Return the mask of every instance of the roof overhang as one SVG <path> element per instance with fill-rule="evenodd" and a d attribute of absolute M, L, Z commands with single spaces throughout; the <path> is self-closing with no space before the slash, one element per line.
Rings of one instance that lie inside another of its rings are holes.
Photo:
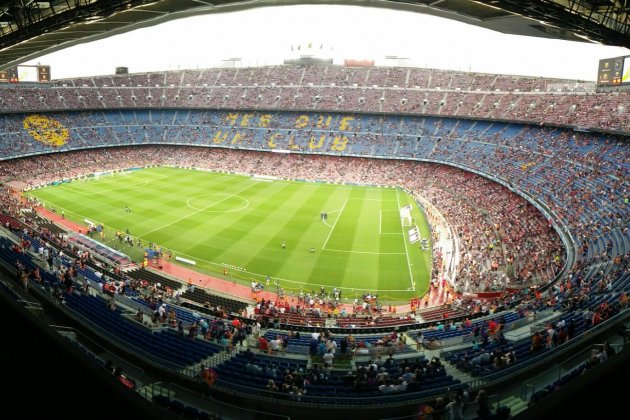
<path fill-rule="evenodd" d="M 261 7 L 312 4 L 350 5 L 411 11 L 446 18 L 508 34 L 577 41 L 591 41 L 630 47 L 630 23 L 625 15 L 626 26 L 617 25 L 617 31 L 602 27 L 596 32 L 585 31 L 581 26 L 580 13 L 584 12 L 587 3 L 591 10 L 597 6 L 601 11 L 604 6 L 593 3 L 620 3 L 619 0 L 562 1 L 490 0 L 323 0 L 251 0 L 247 1 L 223 0 L 55 0 L 51 1 L 13 0 L 0 2 L 0 70 L 73 45 L 89 42 L 118 34 L 180 18 L 203 14 L 227 12 Z M 620 20 L 619 8 L 615 17 Z"/>

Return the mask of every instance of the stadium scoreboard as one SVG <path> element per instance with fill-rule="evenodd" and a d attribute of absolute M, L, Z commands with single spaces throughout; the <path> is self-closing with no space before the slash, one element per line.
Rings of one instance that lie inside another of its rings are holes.
<path fill-rule="evenodd" d="M 0 83 L 19 83 L 23 82 L 30 83 L 47 83 L 51 81 L 50 72 L 50 66 L 44 65 L 17 65 L 3 71 L 0 71 Z"/>
<path fill-rule="evenodd" d="M 624 56 L 620 57 L 617 57 L 599 60 L 597 83 L 598 86 L 617 86 L 625 84 L 630 84 L 630 56 Z"/>

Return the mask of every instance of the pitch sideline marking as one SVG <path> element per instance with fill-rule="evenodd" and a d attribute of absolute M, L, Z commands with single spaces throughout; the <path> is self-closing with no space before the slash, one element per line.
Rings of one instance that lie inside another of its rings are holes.
<path fill-rule="evenodd" d="M 310 283 L 271 276 L 270 279 L 277 280 L 284 282 L 298 284 L 305 286 L 316 286 L 335 287 L 328 284 L 324 284 Z M 222 264 L 202 259 L 173 250 L 173 252 L 179 255 L 186 257 L 194 258 L 198 261 L 201 261 L 209 264 L 218 266 L 222 267 Z M 409 291 L 409 289 L 369 289 L 377 292 L 404 292 Z M 335 286 L 340 289 L 355 291 L 359 292 L 368 289 L 363 289 L 355 287 L 349 287 Z M 255 276 L 266 277 L 262 274 L 256 273 L 244 270 L 238 272 L 246 273 Z"/>
<path fill-rule="evenodd" d="M 404 231 L 404 229 L 401 222 L 401 230 L 403 235 L 402 239 L 405 247 L 405 251 L 410 277 L 412 288 L 414 292 L 415 290 L 415 284 L 411 267 L 411 264 L 409 259 L 407 243 Z M 396 196 L 398 203 L 398 207 L 401 208 L 400 204 L 398 188 L 396 191 Z"/>

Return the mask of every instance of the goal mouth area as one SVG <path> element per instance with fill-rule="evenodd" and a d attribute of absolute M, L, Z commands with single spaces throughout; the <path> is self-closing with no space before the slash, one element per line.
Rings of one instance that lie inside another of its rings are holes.
<path fill-rule="evenodd" d="M 401 223 L 403 227 L 409 227 L 413 225 L 413 219 L 411 213 L 412 209 L 412 205 L 407 205 L 405 206 L 400 208 L 400 215 Z"/>

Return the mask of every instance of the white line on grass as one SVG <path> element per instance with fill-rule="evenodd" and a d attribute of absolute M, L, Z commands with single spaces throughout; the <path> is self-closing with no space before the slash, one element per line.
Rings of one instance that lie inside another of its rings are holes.
<path fill-rule="evenodd" d="M 293 280 L 277 277 L 270 276 L 270 279 L 288 283 L 299 284 L 305 288 L 315 286 L 322 287 L 320 286 L 330 287 L 334 287 L 329 284 L 323 284 L 311 283 L 300 281 Z M 203 262 L 216 266 L 223 267 L 222 264 L 211 261 L 198 258 L 195 256 L 188 255 L 184 253 L 179 252 L 176 250 L 172 250 L 175 254 L 193 259 Z M 408 289 L 370 289 L 368 290 L 375 292 L 405 292 L 410 290 Z M 355 292 L 367 291 L 367 289 L 363 289 L 359 287 L 349 287 L 335 286 L 339 289 L 348 290 Z M 242 270 L 241 273 L 246 273 L 251 275 L 258 276 L 262 279 L 267 276 L 262 274 L 251 272 L 246 270 Z"/>
<path fill-rule="evenodd" d="M 415 292 L 415 284 L 412 271 L 408 253 L 407 243 L 405 235 L 404 229 L 401 222 L 401 230 L 403 235 L 402 239 L 405 247 L 405 253 L 407 260 L 407 261 L 410 277 L 412 288 Z M 397 188 L 396 190 L 396 196 L 398 203 L 398 207 L 401 208 L 399 197 L 399 192 Z"/>
<path fill-rule="evenodd" d="M 239 191 L 233 194 L 229 195 L 226 194 L 226 197 L 223 199 L 213 203 L 199 210 L 182 217 L 150 231 L 138 236 L 139 239 L 149 234 L 167 227 L 186 219 L 192 216 L 202 212 L 228 199 L 238 195 L 257 184 L 258 183 L 253 183 Z"/>
<path fill-rule="evenodd" d="M 349 253 L 365 254 L 380 255 L 406 255 L 405 253 L 399 252 L 375 252 L 363 251 L 343 250 L 325 248 L 326 251 L 340 252 Z"/>
<path fill-rule="evenodd" d="M 396 202 L 396 200 L 380 199 L 372 198 L 354 197 L 349 197 L 348 200 L 354 200 L 369 201 L 388 202 Z"/>
<path fill-rule="evenodd" d="M 360 188 L 367 190 L 377 190 L 381 191 L 385 189 L 391 189 L 391 187 L 368 185 L 350 185 L 346 184 L 326 183 L 318 183 L 322 180 L 305 180 L 299 181 L 288 179 L 276 179 L 273 183 L 289 183 L 294 184 L 297 182 L 308 186 L 321 187 L 335 187 L 340 190 L 350 190 Z M 397 200 L 384 200 L 394 202 Z M 351 198 L 354 199 L 363 199 L 361 198 Z M 382 201 L 383 200 L 375 199 L 374 200 Z M 250 175 L 255 176 L 255 173 Z"/>
<path fill-rule="evenodd" d="M 339 211 L 339 214 L 332 227 L 327 237 L 325 242 L 322 247 L 323 250 L 326 249 L 327 242 L 328 242 L 335 227 L 338 221 L 341 217 L 342 213 L 346 206 L 349 199 L 347 198 L 344 203 L 342 207 Z"/>
<path fill-rule="evenodd" d="M 329 215 L 335 213 L 341 211 L 339 210 L 334 210 L 326 213 Z M 329 227 L 333 228 L 331 227 L 334 227 L 328 223 L 327 222 L 326 220 L 322 220 L 323 223 Z"/>
<path fill-rule="evenodd" d="M 245 205 L 239 208 L 234 209 L 230 210 L 210 210 L 209 213 L 227 213 L 239 211 L 249 207 L 250 203 L 248 199 L 238 196 L 234 195 L 226 198 L 236 197 L 244 201 Z M 190 204 L 190 201 L 196 198 L 202 197 L 215 196 L 222 196 L 226 194 L 220 193 L 209 193 L 211 194 L 206 194 L 193 196 L 188 198 L 186 202 L 187 206 L 188 207 L 194 210 L 200 210 L 200 209 Z"/>
<path fill-rule="evenodd" d="M 402 233 L 396 232 L 382 232 L 382 213 L 385 212 L 400 212 L 397 210 L 382 210 L 381 208 L 379 215 L 379 234 L 384 235 L 388 234 L 389 235 L 397 235 Z M 395 200 L 390 200 L 393 201 Z"/>
<path fill-rule="evenodd" d="M 128 184 L 122 187 L 115 188 L 97 191 L 92 193 L 86 193 L 75 189 L 71 186 L 65 187 L 76 193 L 80 194 L 84 196 L 90 196 L 101 195 L 101 194 L 113 191 L 129 189 L 129 190 L 142 187 L 148 185 L 152 182 L 167 178 L 169 178 L 165 176 L 153 179 L 144 181 L 140 184 L 128 186 L 130 185 Z"/>
<path fill-rule="evenodd" d="M 98 191 L 91 193 L 86 193 L 83 195 L 88 196 L 99 195 L 105 193 L 113 191 L 129 189 L 133 189 L 146 186 L 147 185 L 149 185 L 150 181 L 145 181 L 137 185 L 131 185 L 133 186 L 126 185 L 122 187 L 109 189 Z"/>

